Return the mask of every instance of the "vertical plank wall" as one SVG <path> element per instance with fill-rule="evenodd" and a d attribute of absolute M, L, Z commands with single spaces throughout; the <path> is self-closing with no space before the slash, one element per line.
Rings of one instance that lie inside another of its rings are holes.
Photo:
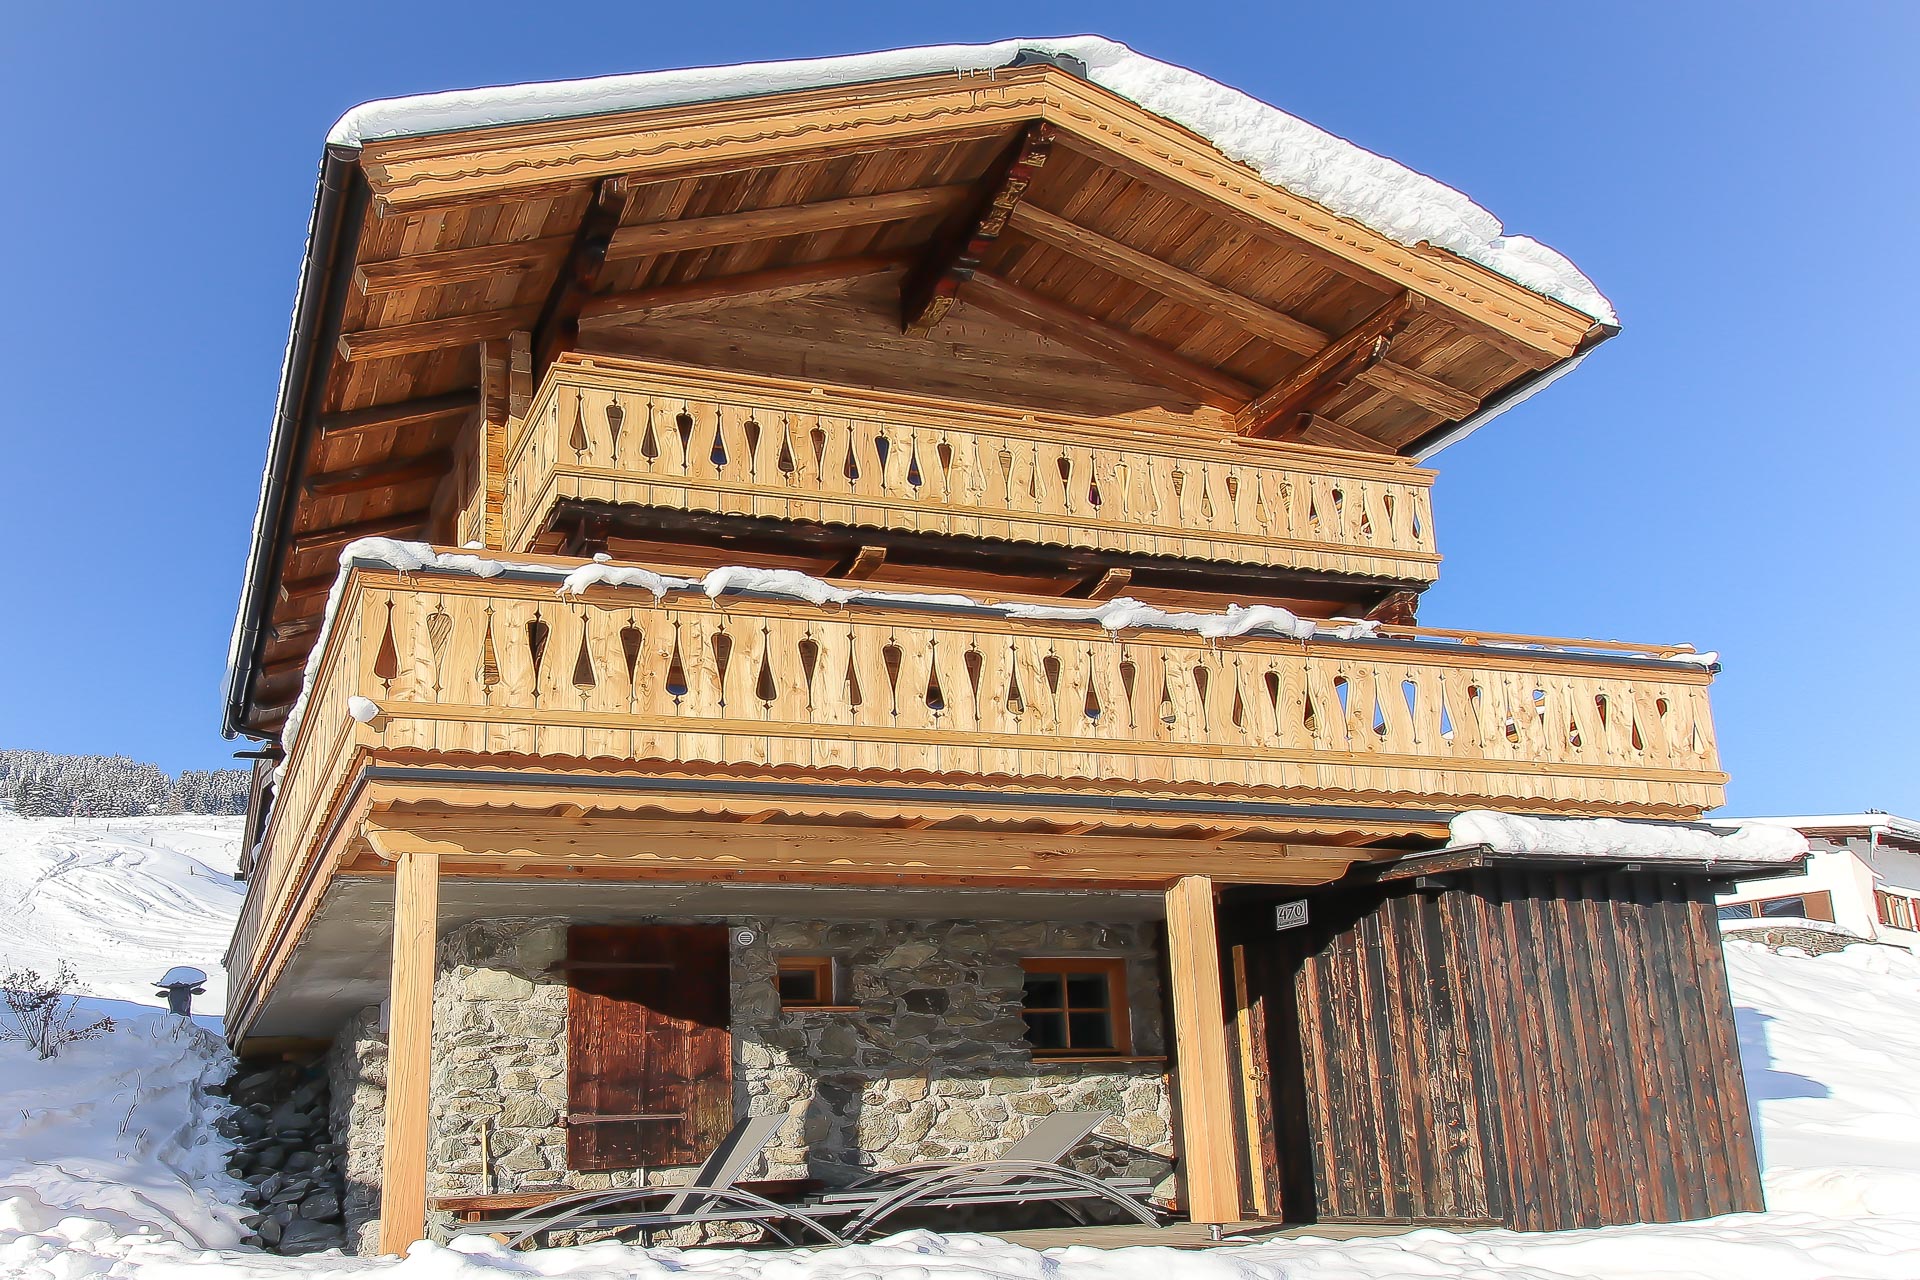
<path fill-rule="evenodd" d="M 1759 1178 L 1710 888 L 1700 879 L 1608 872 L 1484 870 L 1450 876 L 1445 888 L 1361 890 L 1316 896 L 1307 928 L 1274 934 L 1267 912 L 1249 910 L 1235 920 L 1235 940 L 1245 951 L 1248 992 L 1264 1014 L 1273 1121 L 1268 1197 L 1288 1219 L 1499 1221 L 1527 1231 L 1683 1219 L 1761 1208 Z"/>

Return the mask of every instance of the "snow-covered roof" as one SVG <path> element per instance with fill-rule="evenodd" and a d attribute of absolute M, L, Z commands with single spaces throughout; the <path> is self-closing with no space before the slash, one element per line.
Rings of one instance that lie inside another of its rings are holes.
<path fill-rule="evenodd" d="M 1713 822 L 1786 827 L 1801 831 L 1817 831 L 1860 828 L 1871 830 L 1877 829 L 1920 840 L 1920 822 L 1877 810 L 1870 810 L 1861 813 L 1793 816 L 1759 816 L 1732 818 L 1714 818 Z"/>
<path fill-rule="evenodd" d="M 1618 322 L 1611 304 L 1568 258 L 1530 237 L 1508 235 L 1496 217 L 1457 190 L 1193 71 L 1141 55 L 1117 41 L 1090 35 L 920 47 L 835 57 L 671 70 L 433 93 L 370 102 L 347 111 L 329 132 L 329 144 L 355 147 L 378 140 L 774 94 L 944 73 L 983 73 L 1006 67 L 1024 52 L 1084 63 L 1087 79 L 1200 136 L 1275 186 L 1291 191 L 1409 247 L 1424 243 L 1460 254 L 1543 296 L 1556 299 L 1607 325 Z"/>
<path fill-rule="evenodd" d="M 1449 849 L 1482 848 L 1498 854 L 1529 857 L 1699 865 L 1793 865 L 1808 854 L 1807 840 L 1792 828 L 1762 824 L 1730 826 L 1716 819 L 1710 828 L 1695 825 L 1602 818 L 1576 819 L 1546 818 L 1473 809 L 1451 819 Z"/>

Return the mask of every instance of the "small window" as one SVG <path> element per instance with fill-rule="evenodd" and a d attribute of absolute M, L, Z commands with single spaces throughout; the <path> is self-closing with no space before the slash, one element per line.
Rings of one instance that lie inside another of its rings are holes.
<path fill-rule="evenodd" d="M 1754 903 L 1748 902 L 1723 904 L 1718 907 L 1718 915 L 1721 920 L 1752 919 L 1756 914 L 1756 907 Z"/>
<path fill-rule="evenodd" d="M 1123 961 L 1098 959 L 1030 959 L 1022 962 L 1026 971 L 1023 1004 L 1028 1039 L 1036 1057 L 1124 1055 L 1130 1052 L 1130 1033 Z"/>
<path fill-rule="evenodd" d="M 1877 891 L 1875 895 L 1880 923 L 1906 931 L 1914 931 L 1920 919 L 1920 911 L 1914 898 Z"/>
<path fill-rule="evenodd" d="M 835 1005 L 834 966 L 831 957 L 811 956 L 788 956 L 777 959 L 777 982 L 781 1005 L 785 1008 L 819 1008 Z"/>
<path fill-rule="evenodd" d="M 1769 899 L 1759 904 L 1761 915 L 1768 917 L 1790 917 L 1805 918 L 1807 914 L 1804 897 L 1794 896 Z"/>

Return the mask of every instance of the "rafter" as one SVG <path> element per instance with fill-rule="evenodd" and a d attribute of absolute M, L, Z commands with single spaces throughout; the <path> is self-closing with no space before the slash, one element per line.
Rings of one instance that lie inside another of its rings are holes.
<path fill-rule="evenodd" d="M 984 253 L 998 239 L 1035 176 L 1046 164 L 1057 134 L 1053 126 L 1037 121 L 1028 126 L 981 183 L 972 209 L 960 223 L 935 239 L 901 284 L 901 321 L 903 332 L 922 337 L 947 315 L 961 287 L 972 278 Z"/>
<path fill-rule="evenodd" d="M 960 204 L 972 189 L 965 184 L 940 186 L 621 227 L 613 235 L 607 254 L 608 261 L 622 260 L 866 226 L 946 213 Z"/>
<path fill-rule="evenodd" d="M 276 597 L 277 603 L 284 607 L 297 601 L 325 593 L 331 589 L 337 575 L 331 572 L 315 575 L 305 578 L 282 581 L 277 588 Z"/>
<path fill-rule="evenodd" d="M 1237 425 L 1242 434 L 1258 437 L 1289 437 L 1298 433 L 1299 419 L 1330 399 L 1365 368 L 1382 360 L 1393 337 L 1409 322 L 1419 307 L 1420 297 L 1408 289 L 1396 295 L 1276 385 L 1245 406 L 1238 415 Z"/>
<path fill-rule="evenodd" d="M 465 414 L 472 411 L 477 402 L 477 389 L 468 388 L 444 394 L 322 415 L 315 421 L 318 431 L 323 438 L 357 431 L 403 427 Z"/>
<path fill-rule="evenodd" d="M 550 267 L 565 255 L 573 241 L 571 236 L 551 236 L 499 244 L 489 244 L 417 254 L 388 260 L 362 263 L 356 268 L 354 278 L 357 289 L 365 295 L 491 278 L 500 274 Z"/>
<path fill-rule="evenodd" d="M 590 300 L 581 308 L 580 321 L 584 326 L 623 322 L 627 316 L 663 311 L 690 312 L 744 303 L 783 300 L 807 295 L 835 282 L 900 270 L 908 260 L 902 254 L 880 254 L 835 259 L 730 275 L 603 296 Z"/>
<path fill-rule="evenodd" d="M 574 346 L 582 307 L 590 300 L 602 274 L 613 236 L 621 224 L 632 188 L 628 179 L 622 175 L 603 178 L 596 185 L 594 199 L 585 210 L 570 248 L 536 320 L 524 327 L 531 331 L 530 375 L 536 382 L 558 353 Z"/>
<path fill-rule="evenodd" d="M 303 489 L 310 498 L 328 498 L 439 479 L 451 467 L 451 453 L 445 449 L 424 455 L 392 458 L 383 461 L 313 476 L 304 482 Z"/>
<path fill-rule="evenodd" d="M 1079 312 L 985 272 L 976 272 L 967 297 L 969 303 L 996 315 L 1027 326 L 1151 381 L 1183 392 L 1204 403 L 1236 412 L 1254 396 L 1256 389 L 1220 371 L 1198 363 L 1122 329 L 1092 319 Z"/>
<path fill-rule="evenodd" d="M 1260 338 L 1301 355 L 1315 356 L 1333 340 L 1321 329 L 1122 243 L 1109 239 L 1028 202 L 1013 210 L 1013 228 L 1053 248 L 1197 309 L 1227 316 Z M 1456 420 L 1478 409 L 1478 398 L 1405 367 L 1384 360 L 1361 374 L 1361 380 L 1430 411 Z"/>
<path fill-rule="evenodd" d="M 340 359 L 350 362 L 384 358 L 465 345 L 503 336 L 514 329 L 528 327 L 538 315 L 538 307 L 517 307 L 509 309 L 462 316 L 453 316 L 389 327 L 341 333 L 338 345 Z"/>
<path fill-rule="evenodd" d="M 403 536 L 419 533 L 431 515 L 428 508 L 414 510 L 360 521 L 344 525 L 325 527 L 298 533 L 291 540 L 291 551 L 297 553 L 343 545 L 364 537 Z"/>

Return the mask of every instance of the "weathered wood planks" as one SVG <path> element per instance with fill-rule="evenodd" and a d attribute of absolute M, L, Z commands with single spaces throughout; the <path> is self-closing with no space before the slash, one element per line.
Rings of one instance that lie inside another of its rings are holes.
<path fill-rule="evenodd" d="M 1311 898 L 1312 921 L 1301 929 L 1275 934 L 1267 906 L 1235 916 L 1233 939 L 1246 949 L 1250 988 L 1270 1010 L 1266 1060 L 1273 1074 L 1275 1193 L 1295 1219 L 1498 1221 L 1522 1230 L 1556 1230 L 1640 1221 L 1672 1221 L 1760 1209 L 1759 1181 L 1709 885 L 1703 880 L 1629 872 L 1484 870 L 1449 877 L 1444 886 L 1320 893 Z"/>

